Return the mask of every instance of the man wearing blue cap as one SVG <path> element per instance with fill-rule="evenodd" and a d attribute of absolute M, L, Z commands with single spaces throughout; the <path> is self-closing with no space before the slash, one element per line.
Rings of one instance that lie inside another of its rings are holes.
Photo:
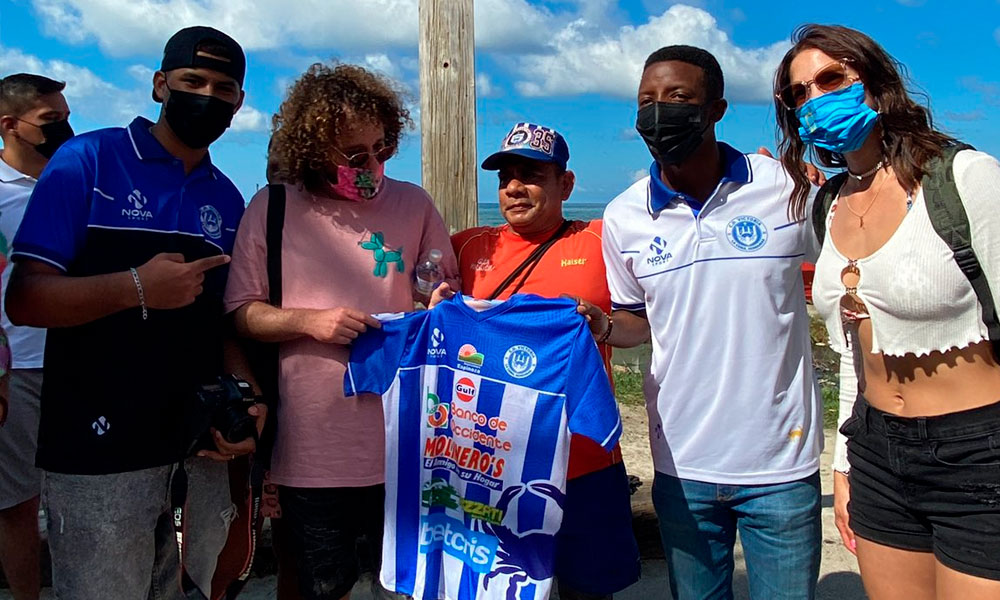
<path fill-rule="evenodd" d="M 36 185 L 13 246 L 14 267 L 5 306 L 13 324 L 47 328 L 37 462 L 45 472 L 55 595 L 76 600 L 119 598 L 182 598 L 209 592 L 215 565 L 235 512 L 229 491 L 227 461 L 254 450 L 254 438 L 224 440 L 221 432 L 199 426 L 212 388 L 199 389 L 223 373 L 246 373 L 239 353 L 228 338 L 221 308 L 229 258 L 244 205 L 238 190 L 211 161 L 206 148 L 224 132 L 242 103 L 245 55 L 233 38 L 209 27 L 192 27 L 179 31 L 167 42 L 160 70 L 153 77 L 153 98 L 164 105 L 155 124 L 139 116 L 128 127 L 104 129 L 72 138 L 57 150 Z M 266 411 L 258 404 L 249 409 L 259 431 Z"/>
<path fill-rule="evenodd" d="M 499 150 L 482 163 L 483 169 L 499 172 L 499 205 L 506 224 L 499 227 L 476 227 L 458 233 L 451 237 L 462 279 L 462 293 L 476 298 L 505 299 L 516 293 L 532 293 L 552 298 L 566 294 L 583 298 L 609 312 L 611 307 L 601 248 L 602 221 L 568 221 L 563 217 L 562 206 L 573 190 L 576 175 L 567 169 L 569 150 L 564 138 L 555 130 L 531 123 L 517 123 L 505 137 Z M 606 598 L 634 583 L 639 577 L 639 549 L 632 533 L 629 486 L 619 446 L 609 453 L 586 437 L 574 435 L 571 442 L 566 505 L 557 543 L 556 572 L 561 599 Z M 610 380 L 611 348 L 598 340 Z M 453 293 L 444 283 L 436 292 L 432 303 Z"/>

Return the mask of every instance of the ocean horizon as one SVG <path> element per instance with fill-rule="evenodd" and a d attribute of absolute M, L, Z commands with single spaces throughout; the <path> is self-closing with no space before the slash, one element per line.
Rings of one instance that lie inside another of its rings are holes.
<path fill-rule="evenodd" d="M 602 218 L 606 204 L 565 202 L 563 205 L 563 214 L 566 219 L 587 221 Z M 478 220 L 480 226 L 496 226 L 505 223 L 499 211 L 497 202 L 488 204 L 480 204 L 478 208 Z"/>

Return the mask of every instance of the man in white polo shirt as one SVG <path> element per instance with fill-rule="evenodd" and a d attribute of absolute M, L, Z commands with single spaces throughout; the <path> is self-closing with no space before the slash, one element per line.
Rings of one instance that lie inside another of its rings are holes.
<path fill-rule="evenodd" d="M 45 333 L 44 329 L 12 326 L 4 310 L 0 316 L 0 322 L 8 337 L 13 359 L 10 384 L 10 420 L 0 431 L 0 560 L 15 600 L 37 599 L 40 593 L 38 512 L 41 487 L 41 471 L 35 466 Z M 20 223 L 36 180 L 57 148 L 74 134 L 68 122 L 69 108 L 62 92 L 66 84 L 40 75 L 19 73 L 0 79 L 0 136 L 4 145 L 0 160 L 0 250 L 6 255 Z M 2 288 L 6 289 L 11 269 L 9 265 L 2 273 Z"/>
<path fill-rule="evenodd" d="M 676 600 L 732 599 L 733 548 L 738 530 L 744 550 L 752 599 L 813 599 L 818 573 L 821 543 L 819 457 L 822 447 L 821 407 L 811 360 L 809 325 L 800 270 L 802 262 L 813 260 L 819 251 L 808 223 L 790 222 L 786 212 L 792 184 L 779 162 L 761 155 L 746 155 L 715 139 L 714 126 L 726 112 L 721 67 L 709 52 L 684 45 L 659 49 L 647 59 L 639 87 L 637 128 L 654 157 L 649 176 L 637 182 L 610 203 L 604 215 L 603 248 L 613 305 L 612 317 L 581 302 L 596 336 L 608 335 L 612 346 L 635 346 L 652 336 L 653 356 L 646 388 L 651 445 L 656 471 L 653 493 L 670 574 L 671 591 Z"/>

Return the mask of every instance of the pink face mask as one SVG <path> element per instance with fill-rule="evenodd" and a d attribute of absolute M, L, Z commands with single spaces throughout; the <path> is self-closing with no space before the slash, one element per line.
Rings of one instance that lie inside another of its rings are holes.
<path fill-rule="evenodd" d="M 374 170 L 363 168 L 354 168 L 342 165 L 337 165 L 337 175 L 335 184 L 327 177 L 327 189 L 333 197 L 349 201 L 360 202 L 373 198 L 380 192 L 384 181 L 384 165 L 379 163 Z"/>

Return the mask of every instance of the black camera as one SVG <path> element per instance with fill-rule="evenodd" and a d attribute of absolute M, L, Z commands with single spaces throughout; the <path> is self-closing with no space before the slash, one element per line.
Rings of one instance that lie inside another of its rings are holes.
<path fill-rule="evenodd" d="M 256 419 L 247 411 L 256 402 L 252 387 L 249 383 L 233 375 L 222 375 L 200 386 L 195 392 L 194 413 L 195 418 L 189 421 L 190 432 L 196 441 L 194 449 L 214 448 L 214 444 L 206 434 L 210 426 L 214 427 L 230 443 L 237 443 L 249 438 L 257 439 Z"/>

